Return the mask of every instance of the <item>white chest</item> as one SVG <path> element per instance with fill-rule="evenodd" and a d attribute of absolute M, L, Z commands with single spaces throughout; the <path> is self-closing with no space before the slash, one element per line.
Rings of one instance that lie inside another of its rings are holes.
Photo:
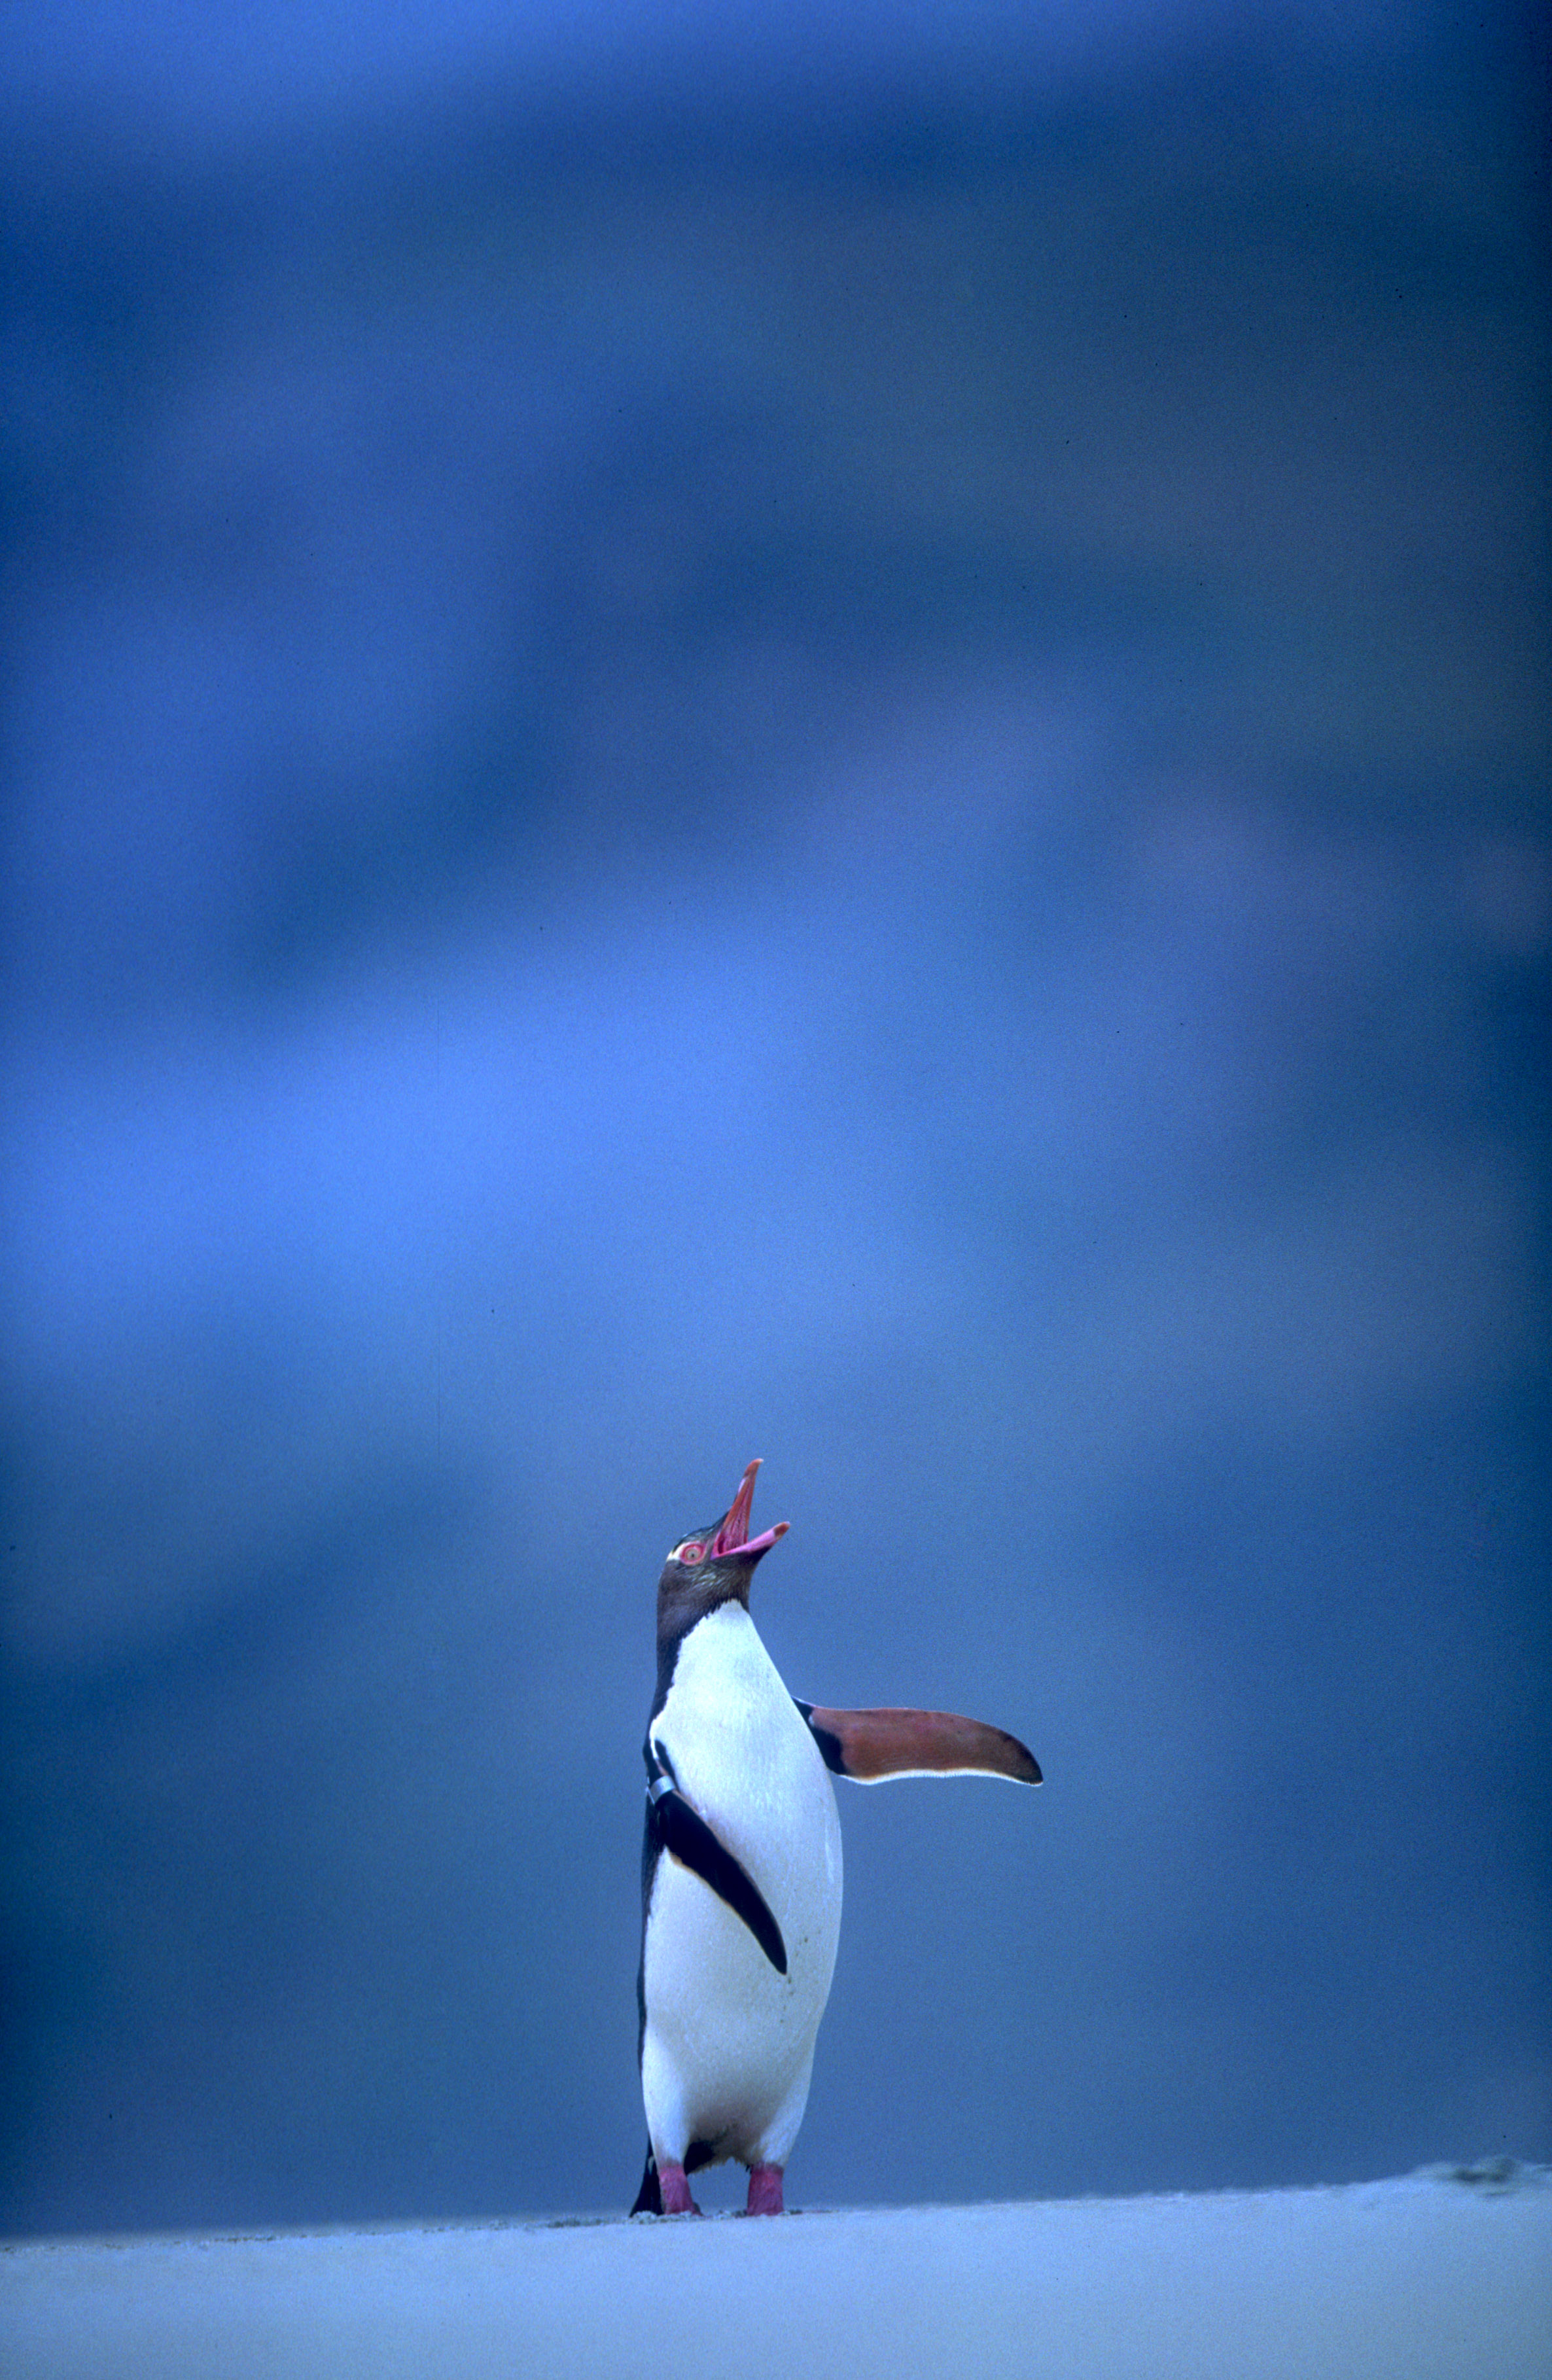
<path fill-rule="evenodd" d="M 668 1752 L 682 1791 L 740 1858 L 782 1867 L 790 1855 L 808 1866 L 816 1852 L 822 1873 L 825 1843 L 835 1823 L 833 1791 L 817 1746 L 743 1605 L 730 1602 L 701 1620 L 681 1645 L 669 1694 L 650 1733 Z"/>

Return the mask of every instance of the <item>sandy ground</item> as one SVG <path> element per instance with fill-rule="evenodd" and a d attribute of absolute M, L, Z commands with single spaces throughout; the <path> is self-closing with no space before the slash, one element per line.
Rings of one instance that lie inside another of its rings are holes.
<path fill-rule="evenodd" d="M 1552 2179 L 1521 2168 L 1463 2180 L 1438 2174 L 1334 2189 L 1096 2201 L 808 2213 L 778 2221 L 609 2220 L 176 2240 L 15 2243 L 0 2253 L 0 2356 L 10 2380 L 106 2380 L 142 2373 L 182 2380 L 272 2380 L 276 2374 L 395 2375 L 782 2374 L 819 2380 L 912 2375 L 1159 2375 L 1159 2380 L 1271 2380 L 1271 2375 L 1457 2380 L 1552 2374 Z"/>

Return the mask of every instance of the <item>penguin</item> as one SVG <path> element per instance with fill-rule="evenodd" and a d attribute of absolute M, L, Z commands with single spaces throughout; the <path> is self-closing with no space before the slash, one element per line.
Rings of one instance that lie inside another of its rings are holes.
<path fill-rule="evenodd" d="M 842 1842 L 831 1775 L 867 1783 L 900 1775 L 980 1773 L 1037 1786 L 1042 1773 L 1026 1746 L 1000 1729 L 944 1712 L 891 1709 L 838 1710 L 796 1700 L 782 1683 L 749 1614 L 753 1571 L 790 1524 L 750 1535 L 758 1458 L 747 1465 L 733 1504 L 720 1521 L 681 1538 L 666 1558 L 657 1593 L 658 1679 L 644 1745 L 648 1792 L 642 1857 L 642 1939 L 637 1982 L 638 2054 L 649 2138 L 646 2169 L 631 2214 L 697 2214 L 687 2177 L 701 2168 L 734 2160 L 748 2168 L 747 2214 L 783 2212 L 783 2173 L 806 2107 L 817 2032 L 827 2003 L 838 1945 L 843 1890 Z"/>

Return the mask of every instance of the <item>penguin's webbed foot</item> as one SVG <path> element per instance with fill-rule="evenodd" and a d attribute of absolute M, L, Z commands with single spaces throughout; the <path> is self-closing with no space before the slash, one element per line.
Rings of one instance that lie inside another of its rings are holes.
<path fill-rule="evenodd" d="M 758 2164 L 750 2168 L 746 2214 L 749 2216 L 780 2215 L 783 2213 L 782 2168 L 777 2165 Z"/>
<path fill-rule="evenodd" d="M 665 2215 L 699 2215 L 700 2211 L 692 2198 L 684 2165 L 665 2160 L 658 2164 L 658 2179 L 661 2203 L 661 2212 Z"/>

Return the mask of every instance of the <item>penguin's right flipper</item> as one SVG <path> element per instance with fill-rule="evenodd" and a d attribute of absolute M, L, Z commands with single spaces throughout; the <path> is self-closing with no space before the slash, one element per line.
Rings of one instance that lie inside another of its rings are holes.
<path fill-rule="evenodd" d="M 1042 1782 L 1039 1766 L 1025 1744 L 1001 1729 L 952 1713 L 894 1708 L 839 1710 L 796 1703 L 828 1767 L 835 1773 L 864 1783 L 903 1775 L 987 1774 L 1033 1785 Z"/>
<path fill-rule="evenodd" d="M 661 2215 L 663 2211 L 661 2187 L 655 2157 L 649 2143 L 643 2179 L 636 2200 L 630 2211 L 632 2216 L 640 2214 Z"/>
<path fill-rule="evenodd" d="M 659 1746 L 649 1745 L 649 1767 L 657 1771 L 649 1789 L 649 1821 L 655 1828 L 663 1849 L 701 1878 L 747 1926 L 773 1967 L 784 1976 L 789 1969 L 784 1944 L 777 1921 L 750 1875 L 679 1791 Z"/>

